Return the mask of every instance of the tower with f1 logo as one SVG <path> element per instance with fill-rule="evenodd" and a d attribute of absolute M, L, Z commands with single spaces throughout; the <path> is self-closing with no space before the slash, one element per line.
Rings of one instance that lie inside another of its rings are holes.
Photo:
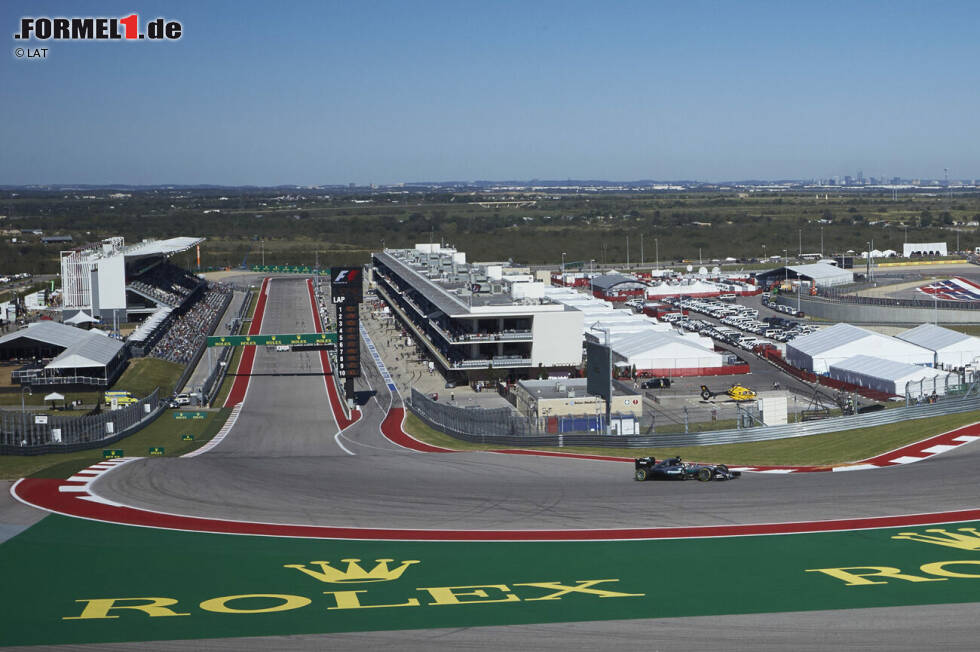
<path fill-rule="evenodd" d="M 337 372 L 344 380 L 344 388 L 347 399 L 353 398 L 353 379 L 361 375 L 359 339 L 359 305 L 363 299 L 363 271 L 361 267 L 331 267 L 331 297 L 335 306 L 338 337 L 337 350 Z"/>

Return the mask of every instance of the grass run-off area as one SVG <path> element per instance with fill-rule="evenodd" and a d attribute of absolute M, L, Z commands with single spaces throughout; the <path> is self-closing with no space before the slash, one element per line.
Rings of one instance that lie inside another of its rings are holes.
<path fill-rule="evenodd" d="M 128 391 L 138 397 L 148 396 L 155 388 L 159 387 L 161 397 L 167 397 L 173 394 L 175 385 L 184 369 L 184 365 L 174 362 L 148 357 L 130 359 L 127 369 L 113 386 L 113 389 Z"/>
<path fill-rule="evenodd" d="M 628 458 L 651 455 L 660 458 L 676 455 L 695 461 L 751 466 L 756 465 L 818 466 L 847 464 L 872 457 L 938 434 L 980 421 L 980 410 L 964 413 L 907 421 L 901 423 L 801 437 L 760 442 L 689 447 L 628 449 L 624 448 L 542 447 L 535 450 L 614 456 Z M 461 450 L 492 450 L 506 448 L 502 446 L 471 444 L 430 428 L 409 412 L 405 424 L 405 430 L 417 438 L 432 445 Z"/>
<path fill-rule="evenodd" d="M 0 480 L 12 480 L 22 477 L 36 477 L 65 478 L 77 471 L 102 460 L 102 449 L 122 449 L 125 456 L 149 456 L 149 447 L 164 447 L 164 456 L 172 457 L 181 455 L 200 447 L 215 435 L 228 418 L 230 407 L 208 412 L 204 420 L 175 420 L 175 410 L 166 410 L 153 423 L 134 434 L 113 443 L 87 450 L 70 453 L 55 453 L 32 456 L 9 455 L 0 457 Z M 181 440 L 184 434 L 194 435 L 194 441 Z"/>

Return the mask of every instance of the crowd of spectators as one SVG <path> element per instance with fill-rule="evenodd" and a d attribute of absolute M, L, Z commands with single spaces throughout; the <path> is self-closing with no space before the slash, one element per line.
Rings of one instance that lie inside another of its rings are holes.
<path fill-rule="evenodd" d="M 154 346 L 150 352 L 149 356 L 183 364 L 190 362 L 198 350 L 204 345 L 206 338 L 214 329 L 225 309 L 232 293 L 231 286 L 221 283 L 211 283 L 195 302 L 173 321 L 169 329 Z"/>
<path fill-rule="evenodd" d="M 178 307 L 197 287 L 202 281 L 187 274 L 184 270 L 170 263 L 164 263 L 154 267 L 133 279 L 129 283 L 129 287 L 172 308 Z"/>

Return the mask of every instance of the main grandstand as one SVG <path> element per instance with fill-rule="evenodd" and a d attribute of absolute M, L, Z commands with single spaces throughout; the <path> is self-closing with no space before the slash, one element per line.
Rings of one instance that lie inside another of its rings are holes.
<path fill-rule="evenodd" d="M 198 245 L 204 238 L 181 237 L 126 246 L 122 238 L 112 237 L 96 246 L 62 252 L 63 307 L 61 324 L 49 321 L 31 325 L 0 338 L 0 361 L 13 361 L 25 365 L 11 373 L 12 380 L 24 385 L 110 385 L 121 374 L 129 357 L 151 356 L 182 364 L 193 362 L 203 349 L 206 338 L 214 329 L 231 300 L 231 288 L 224 284 L 206 282 L 170 262 L 168 257 Z M 119 328 L 121 324 L 138 324 L 124 343 Z M 100 327 L 89 330 L 69 326 L 94 324 Z"/>
<path fill-rule="evenodd" d="M 192 237 L 180 237 L 157 241 L 148 240 L 127 246 L 121 236 L 104 239 L 98 246 L 61 251 L 61 271 L 63 291 L 62 319 L 67 320 L 82 312 L 108 325 L 139 321 L 164 308 L 176 310 L 198 295 L 205 283 L 166 260 L 171 256 L 199 245 L 205 239 Z"/>

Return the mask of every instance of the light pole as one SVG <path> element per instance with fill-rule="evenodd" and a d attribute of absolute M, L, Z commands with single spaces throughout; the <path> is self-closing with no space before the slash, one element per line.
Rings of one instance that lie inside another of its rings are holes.
<path fill-rule="evenodd" d="M 788 261 L 787 250 L 783 248 L 783 255 L 784 253 L 783 260 L 784 264 L 785 280 L 788 280 Z"/>
<path fill-rule="evenodd" d="M 767 246 L 766 244 L 762 244 L 763 252 L 763 260 L 764 264 L 768 259 L 767 256 L 767 252 L 766 250 Z"/>
<path fill-rule="evenodd" d="M 566 252 L 562 252 L 561 256 L 562 256 L 561 272 L 562 276 L 562 285 L 566 284 L 565 283 L 565 264 Z"/>
<path fill-rule="evenodd" d="M 24 392 L 26 391 L 28 395 L 32 395 L 32 389 L 28 386 L 24 386 L 21 391 L 22 403 L 22 434 L 26 440 L 27 431 L 26 414 L 26 409 Z"/>
<path fill-rule="evenodd" d="M 866 280 L 870 282 L 871 280 L 871 243 L 870 241 L 866 242 L 868 249 L 867 249 L 866 272 Z"/>
<path fill-rule="evenodd" d="M 594 296 L 593 280 L 595 273 L 595 264 L 596 260 L 592 258 L 590 262 L 591 268 L 589 279 L 590 291 L 590 295 Z"/>
<path fill-rule="evenodd" d="M 820 227 L 821 239 L 821 258 L 825 257 L 824 256 L 824 227 L 822 226 Z"/>
<path fill-rule="evenodd" d="M 659 238 L 655 238 L 655 248 L 656 264 L 656 268 L 659 273 Z"/>
<path fill-rule="evenodd" d="M 644 264 L 644 251 L 643 244 L 644 246 L 643 238 L 644 240 L 644 235 L 641 231 L 640 249 L 641 257 L 641 268 Z"/>

